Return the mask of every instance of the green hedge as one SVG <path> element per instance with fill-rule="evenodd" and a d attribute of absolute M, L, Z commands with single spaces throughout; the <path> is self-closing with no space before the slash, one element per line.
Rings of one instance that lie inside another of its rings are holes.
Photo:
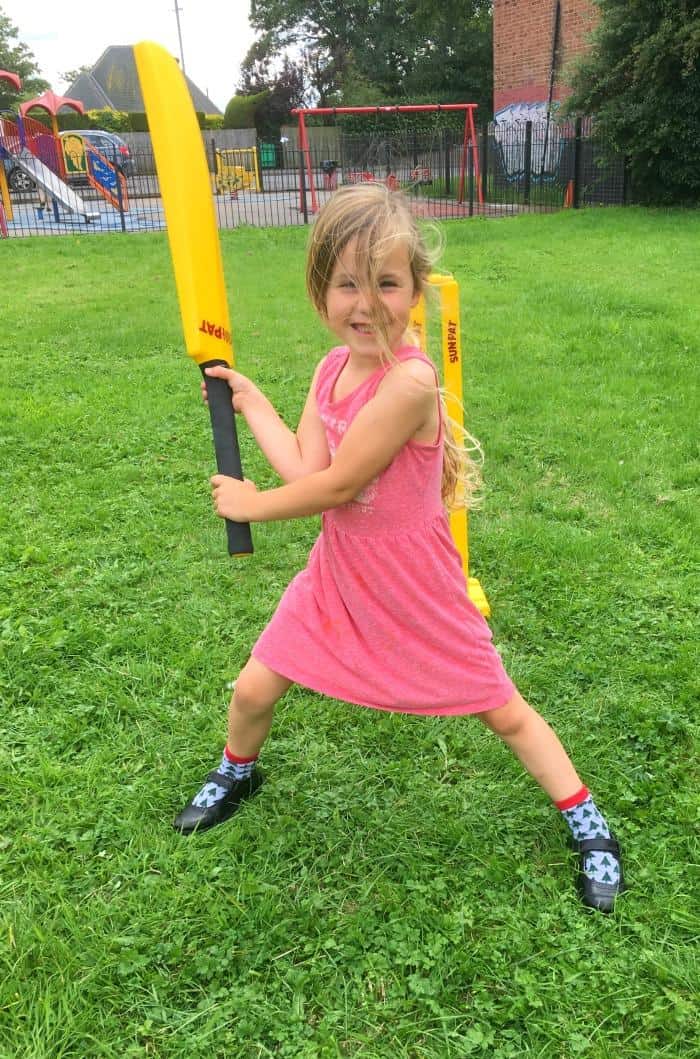
<path fill-rule="evenodd" d="M 130 131 L 135 132 L 148 132 L 149 128 L 147 118 L 145 113 L 135 112 L 129 114 L 130 124 Z"/>
<path fill-rule="evenodd" d="M 344 133 L 355 135 L 366 135 L 372 133 L 379 133 L 389 135 L 405 135 L 411 131 L 419 133 L 431 133 L 438 130 L 451 129 L 461 133 L 464 128 L 465 111 L 436 111 L 395 114 L 338 115 L 335 120 Z M 411 104 L 416 105 L 416 101 L 412 99 Z M 412 105 L 406 103 L 396 105 Z"/>
<path fill-rule="evenodd" d="M 270 95 L 269 89 L 257 94 L 244 96 L 237 95 L 232 98 L 227 105 L 223 120 L 223 129 L 249 129 L 255 127 L 255 114 L 257 109 Z"/>
<path fill-rule="evenodd" d="M 147 114 L 139 112 L 123 112 L 105 109 L 87 111 L 83 116 L 73 111 L 60 112 L 58 116 L 58 126 L 60 131 L 75 129 L 101 129 L 118 133 L 123 132 L 149 132 Z M 210 115 L 197 111 L 196 116 L 200 129 L 215 129 L 222 128 L 224 119 L 222 115 Z M 51 128 L 51 117 L 43 111 L 37 110 L 30 113 L 30 117 Z"/>
<path fill-rule="evenodd" d="M 58 118 L 59 129 L 64 130 L 87 128 L 102 129 L 118 133 L 130 130 L 130 115 L 125 112 L 105 108 L 89 110 L 83 115 L 73 111 L 67 111 L 59 113 Z M 33 111 L 31 116 L 35 116 Z"/>

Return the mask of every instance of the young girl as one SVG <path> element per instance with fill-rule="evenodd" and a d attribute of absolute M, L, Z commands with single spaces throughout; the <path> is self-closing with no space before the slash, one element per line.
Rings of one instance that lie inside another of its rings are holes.
<path fill-rule="evenodd" d="M 620 848 L 552 729 L 522 698 L 506 674 L 485 620 L 468 599 L 460 558 L 451 538 L 445 507 L 472 492 L 477 476 L 463 448 L 455 444 L 431 361 L 406 335 L 411 311 L 424 290 L 432 262 L 407 204 L 400 195 L 379 184 L 346 186 L 335 193 L 318 215 L 311 235 L 306 283 L 314 306 L 340 343 L 317 366 L 296 434 L 286 427 L 264 394 L 242 374 L 223 368 L 208 369 L 210 375 L 229 380 L 235 409 L 244 416 L 264 455 L 285 484 L 259 493 L 253 483 L 216 475 L 210 481 L 217 515 L 239 521 L 260 522 L 322 514 L 322 529 L 304 570 L 294 578 L 236 682 L 229 712 L 228 737 L 221 762 L 173 823 L 184 834 L 213 827 L 230 817 L 264 782 L 255 762 L 272 724 L 274 706 L 294 682 L 363 707 L 432 716 L 475 714 L 508 745 L 566 818 L 580 856 L 579 885 L 585 905 L 609 912 L 623 887 Z"/>

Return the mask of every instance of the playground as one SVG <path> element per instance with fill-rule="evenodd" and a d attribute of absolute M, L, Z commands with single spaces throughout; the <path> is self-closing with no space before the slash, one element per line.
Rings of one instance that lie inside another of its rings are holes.
<path fill-rule="evenodd" d="M 11 234 L 29 236 L 48 234 L 56 235 L 79 231 L 88 234 L 121 231 L 127 232 L 165 230 L 165 219 L 161 200 L 150 194 L 141 198 L 132 196 L 129 211 L 123 214 L 99 203 L 95 205 L 89 224 L 78 214 L 61 211 L 57 217 L 50 208 L 41 209 L 28 201 L 31 195 L 20 196 L 20 204 L 14 206 L 13 229 Z M 265 192 L 252 192 L 236 198 L 215 196 L 215 205 L 218 227 L 223 230 L 242 226 L 265 227 L 273 226 L 288 227 L 308 223 L 298 205 L 298 194 L 294 191 L 269 191 Z M 495 210 L 485 211 L 477 205 L 460 204 L 442 199 L 421 198 L 415 205 L 416 214 L 426 219 L 458 219 L 473 216 L 498 216 Z M 321 189 L 317 194 L 317 202 L 322 205 L 332 193 Z M 503 214 L 516 212 L 512 208 L 503 210 Z"/>
<path fill-rule="evenodd" d="M 114 161 L 109 159 L 80 134 L 74 133 L 64 139 L 59 136 L 58 111 L 69 109 L 84 115 L 83 103 L 57 95 L 49 90 L 40 96 L 21 103 L 16 114 L 5 112 L 0 116 L 0 234 L 8 237 L 11 227 L 19 234 L 30 234 L 35 219 L 34 211 L 18 208 L 17 216 L 7 177 L 8 167 L 23 174 L 25 183 L 35 189 L 37 202 L 36 211 L 37 231 L 69 229 L 75 223 L 91 224 L 96 222 L 105 229 L 112 227 L 109 214 L 104 208 L 105 203 L 120 215 L 120 227 L 125 231 L 124 215 L 130 210 L 126 180 Z M 97 197 L 100 207 L 85 200 L 71 182 L 82 178 Z M 0 79 L 18 89 L 22 86 L 19 77 L 12 72 L 0 71 Z M 50 117 L 51 128 L 31 117 L 30 111 L 41 111 Z"/>
<path fill-rule="evenodd" d="M 629 890 L 614 917 L 585 915 L 570 885 L 574 860 L 563 847 L 560 823 L 513 760 L 476 722 L 375 715 L 297 688 L 285 699 L 265 753 L 270 782 L 228 829 L 185 844 L 169 827 L 182 793 L 220 737 L 228 685 L 317 534 L 317 520 L 254 526 L 256 555 L 239 563 L 226 558 L 221 523 L 211 513 L 206 485 L 213 470 L 210 426 L 199 396 L 199 372 L 185 357 L 168 249 L 163 233 L 90 238 L 78 224 L 68 238 L 5 240 L 0 339 L 3 460 L 0 465 L 0 669 L 2 914 L 0 1056 L 185 1059 L 240 1056 L 300 1059 L 521 1059 L 685 1059 L 696 1029 L 697 933 L 693 884 L 697 725 L 695 692 L 697 491 L 698 214 L 629 208 L 521 216 L 504 225 L 446 221 L 444 266 L 460 284 L 466 422 L 485 447 L 486 504 L 470 520 L 471 564 L 489 600 L 494 638 L 521 688 L 556 727 L 607 806 L 628 852 Z M 303 296 L 304 229 L 224 230 L 222 244 L 239 367 L 267 390 L 288 423 L 296 423 L 310 374 L 329 340 Z M 275 484 L 249 433 L 240 429 L 245 473 L 262 487 Z M 440 364 L 440 338 L 434 315 L 427 331 L 432 353 Z"/>
<path fill-rule="evenodd" d="M 457 104 L 446 106 L 366 108 L 367 131 L 346 133 L 332 125 L 306 128 L 304 117 L 331 122 L 341 120 L 351 108 L 298 112 L 299 128 L 295 144 L 261 144 L 253 148 L 227 147 L 212 140 L 205 145 L 219 228 L 309 225 L 318 209 L 337 186 L 369 180 L 382 181 L 412 196 L 416 214 L 427 219 L 498 218 L 529 212 L 547 212 L 573 206 L 619 204 L 626 200 L 624 169 L 617 163 L 601 160 L 589 129 L 528 123 L 507 129 L 493 124 L 477 130 L 473 105 Z M 21 166 L 35 186 L 32 191 L 3 190 L 3 169 L 0 165 L 0 232 L 13 236 L 90 232 L 161 230 L 165 224 L 151 141 L 140 141 L 132 150 L 134 173 L 127 178 L 117 174 L 111 162 L 87 142 L 78 144 L 78 162 L 65 148 L 68 142 L 31 118 L 29 110 L 44 109 L 55 121 L 59 108 L 83 105 L 49 93 L 23 106 L 19 115 L 0 118 L 0 153 L 7 164 Z M 434 125 L 431 131 L 417 131 L 416 120 L 444 118 L 443 111 L 465 121 L 462 131 Z M 401 118 L 400 126 L 380 125 Z M 83 175 L 76 188 L 75 175 Z"/>

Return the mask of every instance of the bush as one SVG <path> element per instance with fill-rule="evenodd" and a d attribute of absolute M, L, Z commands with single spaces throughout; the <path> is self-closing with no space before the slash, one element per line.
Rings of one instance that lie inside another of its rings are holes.
<path fill-rule="evenodd" d="M 381 134 L 387 136 L 405 137 L 414 134 L 431 134 L 439 130 L 452 129 L 456 136 L 461 136 L 464 129 L 465 111 L 428 111 L 426 112 L 388 113 L 353 115 L 340 115 L 336 118 L 338 124 L 347 135 L 358 135 Z M 411 105 L 423 101 L 413 99 L 390 104 L 379 103 L 375 105 Z"/>
<path fill-rule="evenodd" d="M 256 124 L 255 119 L 256 110 L 269 96 L 269 89 L 253 95 L 243 96 L 237 95 L 232 98 L 227 105 L 223 120 L 223 129 L 247 129 L 254 128 Z"/>
<path fill-rule="evenodd" d="M 76 129 L 102 129 L 114 132 L 128 131 L 130 127 L 130 115 L 125 112 L 116 111 L 111 109 L 96 109 L 87 111 L 82 115 L 74 111 L 66 111 L 58 114 L 58 126 L 61 131 Z M 49 125 L 51 120 L 46 115 Z M 35 117 L 34 111 L 31 116 Z"/>
<path fill-rule="evenodd" d="M 33 109 L 25 116 L 33 121 L 43 125 L 50 130 L 52 129 L 52 124 L 50 115 L 45 111 L 38 109 Z M 61 116 L 59 115 L 58 121 L 59 129 L 61 129 Z"/>
<path fill-rule="evenodd" d="M 130 125 L 128 113 L 105 108 L 101 109 L 89 110 L 87 113 L 90 123 L 90 127 L 99 128 L 117 133 L 129 130 Z"/>
<path fill-rule="evenodd" d="M 693 0 L 596 0 L 602 12 L 590 53 L 580 61 L 572 77 L 574 92 L 567 106 L 567 112 L 594 115 L 597 133 L 612 151 L 627 156 L 633 196 L 639 202 L 655 204 L 691 204 L 700 202 L 700 92 L 698 86 L 698 61 L 700 53 L 700 16 Z"/>
<path fill-rule="evenodd" d="M 149 128 L 146 114 L 139 112 L 133 112 L 129 114 L 129 127 L 131 132 L 148 132 Z"/>

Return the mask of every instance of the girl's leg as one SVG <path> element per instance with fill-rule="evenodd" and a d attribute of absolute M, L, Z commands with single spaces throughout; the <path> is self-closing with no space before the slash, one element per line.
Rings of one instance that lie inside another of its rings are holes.
<path fill-rule="evenodd" d="M 242 801 L 256 793 L 263 781 L 262 774 L 256 768 L 257 757 L 271 727 L 275 705 L 290 687 L 292 682 L 270 670 L 252 657 L 237 678 L 229 709 L 228 737 L 220 765 L 208 775 L 204 784 L 176 818 L 173 825 L 175 829 L 185 834 L 210 828 L 229 818 L 239 807 Z"/>
<path fill-rule="evenodd" d="M 526 769 L 550 797 L 564 817 L 580 852 L 579 885 L 585 905 L 603 911 L 612 911 L 616 897 L 624 888 L 620 849 L 586 787 L 582 783 L 569 757 L 555 733 L 543 718 L 517 692 L 503 707 L 479 714 L 480 719 L 511 748 Z"/>
<path fill-rule="evenodd" d="M 517 693 L 502 707 L 478 714 L 479 718 L 510 747 L 530 774 L 554 802 L 567 798 L 583 787 L 582 783 L 572 763 L 557 736 L 544 719 Z"/>
<path fill-rule="evenodd" d="M 251 657 L 237 679 L 229 707 L 228 722 L 228 747 L 237 756 L 248 758 L 257 757 L 272 725 L 275 705 L 291 686 L 291 681 L 275 673 Z"/>

